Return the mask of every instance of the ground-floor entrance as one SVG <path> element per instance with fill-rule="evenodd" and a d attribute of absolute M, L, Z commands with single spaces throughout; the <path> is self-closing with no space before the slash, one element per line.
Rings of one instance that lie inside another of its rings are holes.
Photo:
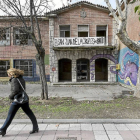
<path fill-rule="evenodd" d="M 89 69 L 89 60 L 87 59 L 78 59 L 77 62 L 77 82 L 88 81 L 90 81 L 89 74 L 90 76 Z"/>
<path fill-rule="evenodd" d="M 96 59 L 95 62 L 95 82 L 100 82 L 101 81 L 105 82 L 108 81 L 108 60 L 107 59 L 99 58 L 101 59 Z"/>
<path fill-rule="evenodd" d="M 56 83 L 60 82 L 60 84 L 67 83 L 76 83 L 78 84 L 82 82 L 83 83 L 106 82 L 116 82 L 116 64 L 117 62 L 115 58 L 112 54 L 111 50 L 85 50 L 64 50 L 66 51 L 55 50 L 55 53 L 53 62 L 53 64 L 51 60 L 50 68 L 51 66 L 50 76 L 50 80 L 52 83 Z"/>
<path fill-rule="evenodd" d="M 72 76 L 71 67 L 72 63 L 71 65 L 71 60 L 67 59 L 63 59 L 59 60 L 59 81 L 61 82 L 68 81 L 72 81 Z"/>

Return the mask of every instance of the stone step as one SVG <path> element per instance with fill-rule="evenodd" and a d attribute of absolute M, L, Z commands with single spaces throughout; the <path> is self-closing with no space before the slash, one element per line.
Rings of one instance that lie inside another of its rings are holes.
<path fill-rule="evenodd" d="M 57 86 L 61 85 L 59 86 L 66 85 L 88 85 L 86 86 L 91 85 L 118 85 L 118 83 L 116 82 L 93 82 L 95 83 L 89 82 L 60 82 L 56 83 L 52 83 L 53 86 Z"/>

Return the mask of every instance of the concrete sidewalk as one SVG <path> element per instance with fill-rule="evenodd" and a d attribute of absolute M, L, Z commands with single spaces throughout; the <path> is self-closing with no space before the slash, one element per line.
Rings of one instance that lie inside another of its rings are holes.
<path fill-rule="evenodd" d="M 25 122 L 28 120 L 14 120 L 12 124 L 8 127 L 7 134 L 3 137 L 0 136 L 0 139 L 5 140 L 140 140 L 140 120 L 115 120 L 114 119 L 113 124 L 111 119 L 109 120 L 108 118 L 107 122 L 106 120 L 102 120 L 102 122 L 106 122 L 106 123 L 98 123 L 99 119 L 96 123 L 91 123 L 86 120 L 81 121 L 81 123 L 68 123 L 70 122 L 63 119 L 63 123 L 56 123 L 55 119 L 53 123 L 50 122 L 54 120 L 52 120 L 48 123 L 39 123 L 39 133 L 31 134 L 30 136 L 29 131 L 32 130 L 32 126 L 29 122 L 27 123 Z M 60 121 L 58 119 L 57 122 L 59 122 Z M 0 120 L 1 122 L 4 120 Z M 69 121 L 71 122 L 73 121 L 71 120 Z M 37 120 L 40 121 L 42 120 Z M 108 122 L 110 121 L 111 123 Z"/>
<path fill-rule="evenodd" d="M 48 93 L 49 98 L 52 97 L 71 97 L 79 101 L 84 100 L 113 100 L 113 99 L 118 97 L 121 96 L 123 91 L 132 91 L 132 89 L 128 89 L 127 87 L 124 87 L 120 85 L 116 84 L 117 85 L 79 85 L 73 86 L 75 85 L 59 86 L 48 86 Z M 26 90 L 29 96 L 40 96 L 41 90 L 41 85 L 39 84 L 26 84 Z M 10 92 L 10 85 L 8 85 L 0 84 L 0 97 L 8 97 Z"/>

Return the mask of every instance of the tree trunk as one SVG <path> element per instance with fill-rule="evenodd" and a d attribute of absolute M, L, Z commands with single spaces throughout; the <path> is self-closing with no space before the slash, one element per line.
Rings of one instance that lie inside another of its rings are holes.
<path fill-rule="evenodd" d="M 40 81 L 42 86 L 41 99 L 43 100 L 45 98 L 44 95 L 44 89 L 42 77 L 41 68 L 39 65 L 40 77 Z"/>
<path fill-rule="evenodd" d="M 44 99 L 44 97 L 47 101 L 48 99 L 48 93 L 47 82 L 45 72 L 45 64 L 44 63 L 45 51 L 43 52 L 40 53 L 42 54 L 37 54 L 36 56 L 36 60 L 39 67 L 40 73 L 40 80 L 42 85 L 42 89 L 41 98 Z"/>

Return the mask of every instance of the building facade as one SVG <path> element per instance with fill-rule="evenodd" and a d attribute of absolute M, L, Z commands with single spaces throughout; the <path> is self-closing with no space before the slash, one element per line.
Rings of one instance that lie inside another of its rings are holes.
<path fill-rule="evenodd" d="M 110 13 L 107 7 L 102 6 L 93 4 L 89 2 L 82 1 L 53 11 L 48 13 L 43 17 L 39 19 L 39 23 L 40 27 L 43 46 L 45 49 L 45 63 L 46 77 L 51 83 L 66 82 L 116 82 L 118 79 L 116 68 L 116 64 L 118 64 L 118 57 L 116 53 L 117 39 L 115 39 L 115 32 L 116 28 L 115 23 L 113 17 L 109 15 Z M 3 32 L 1 29 L 0 48 L 0 80 L 7 80 L 6 70 L 12 67 L 23 69 L 25 72 L 24 78 L 28 81 L 39 81 L 39 69 L 37 65 L 35 60 L 36 50 L 29 36 L 22 32 L 19 28 L 21 26 L 20 22 L 10 18 L 11 17 L 0 17 L 0 29 L 5 28 Z M 27 39 L 22 42 L 22 36 L 23 36 Z M 10 27 L 12 22 L 13 27 Z"/>
<path fill-rule="evenodd" d="M 109 10 L 105 7 L 97 5 L 87 2 L 78 2 L 78 3 L 47 13 L 46 15 L 49 19 L 49 26 L 50 38 L 49 42 L 50 53 L 49 57 L 50 63 L 50 80 L 52 83 L 63 82 L 116 82 L 117 78 L 116 77 L 116 64 L 118 64 L 116 56 L 115 51 L 114 52 L 116 42 L 114 34 L 115 28 L 113 18 L 109 14 Z"/>
<path fill-rule="evenodd" d="M 18 68 L 24 70 L 25 74 L 24 75 L 24 79 L 27 81 L 39 81 L 39 68 L 37 64 L 36 63 L 35 56 L 37 53 L 36 49 L 32 42 L 32 41 L 29 36 L 24 32 L 22 30 L 22 23 L 15 17 L 9 17 L 4 16 L 0 17 L 0 80 L 2 81 L 6 80 L 7 81 L 9 79 L 6 70 L 13 67 L 16 68 Z M 49 32 L 49 24 L 48 20 L 44 17 L 43 17 L 39 19 L 39 22 L 43 46 L 45 49 L 45 59 L 46 73 L 46 77 L 49 82 L 49 79 Z M 27 18 L 27 21 L 26 21 L 30 28 L 30 24 Z"/>

